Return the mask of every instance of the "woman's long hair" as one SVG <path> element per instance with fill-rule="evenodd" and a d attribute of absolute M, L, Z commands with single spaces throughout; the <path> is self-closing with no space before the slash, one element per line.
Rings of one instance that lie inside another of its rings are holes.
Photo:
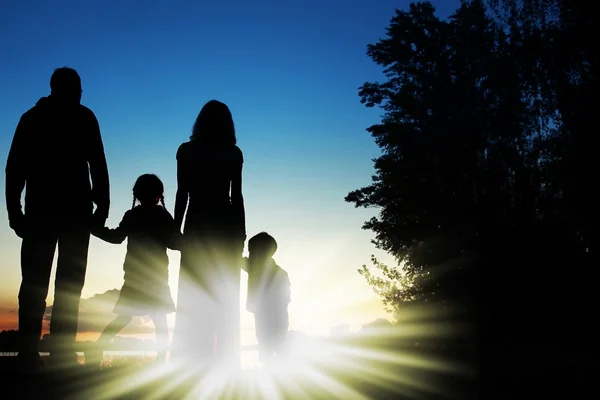
<path fill-rule="evenodd" d="M 234 124 L 231 112 L 226 104 L 216 100 L 211 100 L 203 106 L 195 122 L 190 139 L 204 144 L 215 145 L 236 145 L 236 140 Z"/>

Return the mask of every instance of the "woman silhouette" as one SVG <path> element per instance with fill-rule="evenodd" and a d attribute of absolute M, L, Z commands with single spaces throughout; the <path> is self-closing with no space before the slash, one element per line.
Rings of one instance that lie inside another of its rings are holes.
<path fill-rule="evenodd" d="M 242 253 L 246 236 L 245 227 L 245 213 L 242 192 L 242 175 L 243 155 L 236 143 L 234 124 L 230 110 L 225 104 L 212 99 L 204 105 L 196 120 L 190 140 L 179 147 L 177 154 L 177 176 L 178 184 L 174 214 L 176 226 L 181 227 L 186 209 L 187 213 L 183 235 L 176 321 L 173 343 L 173 355 L 195 363 L 220 360 L 239 363 L 240 276 Z"/>

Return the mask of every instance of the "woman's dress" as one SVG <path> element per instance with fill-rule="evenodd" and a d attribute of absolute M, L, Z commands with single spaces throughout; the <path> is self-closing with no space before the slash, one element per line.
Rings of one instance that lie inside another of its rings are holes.
<path fill-rule="evenodd" d="M 184 179 L 189 192 L 189 202 L 184 226 L 178 296 L 178 309 L 174 337 L 174 352 L 194 360 L 221 358 L 234 358 L 239 354 L 240 284 L 241 262 L 245 233 L 243 204 L 233 205 L 230 194 L 231 182 L 235 174 L 239 174 L 243 163 L 243 154 L 237 146 L 211 147 L 190 141 L 181 145 L 177 154 L 179 179 Z"/>

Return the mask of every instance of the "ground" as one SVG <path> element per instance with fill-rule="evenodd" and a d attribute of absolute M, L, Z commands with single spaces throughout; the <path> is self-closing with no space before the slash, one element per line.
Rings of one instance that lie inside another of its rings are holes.
<path fill-rule="evenodd" d="M 0 357 L 0 367 L 2 371 L 2 399 L 38 398 L 49 399 L 190 399 L 213 398 L 248 399 L 502 399 L 561 398 L 599 398 L 596 380 L 600 367 L 583 354 L 548 348 L 525 348 L 498 352 L 493 356 L 496 361 L 492 369 L 488 369 L 483 382 L 477 383 L 477 371 L 445 358 L 435 356 L 431 350 L 420 346 L 398 348 L 397 343 L 374 346 L 364 343 L 345 343 L 325 356 L 308 358 L 275 366 L 223 372 L 184 368 L 172 364 L 160 365 L 141 358 L 124 359 L 102 367 L 84 365 L 64 371 L 49 369 L 37 375 L 23 375 L 16 369 L 14 357 Z M 445 354 L 452 353 L 446 348 Z"/>

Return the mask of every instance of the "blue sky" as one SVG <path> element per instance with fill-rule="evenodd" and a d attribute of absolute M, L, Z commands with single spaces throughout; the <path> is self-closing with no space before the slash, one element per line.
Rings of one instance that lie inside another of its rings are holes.
<path fill-rule="evenodd" d="M 82 76 L 83 102 L 95 112 L 101 126 L 111 179 L 111 211 L 107 224 L 114 227 L 131 204 L 131 187 L 141 173 L 156 173 L 165 182 L 167 207 L 172 211 L 176 185 L 175 153 L 179 145 L 187 139 L 199 110 L 207 100 L 217 99 L 229 105 L 235 119 L 239 147 L 244 151 L 244 183 L 248 236 L 266 230 L 278 238 L 280 249 L 274 258 L 290 273 L 294 296 L 290 310 L 293 326 L 299 329 L 323 331 L 338 323 L 362 324 L 384 315 L 380 303 L 356 271 L 374 252 L 388 260 L 370 244 L 372 233 L 360 230 L 362 223 L 376 211 L 357 209 L 342 200 L 349 191 L 367 185 L 373 172 L 372 160 L 380 152 L 365 129 L 378 122 L 381 111 L 361 106 L 357 88 L 366 81 L 382 79 L 381 69 L 366 56 L 366 46 L 384 36 L 395 8 L 407 9 L 409 1 L 372 0 L 283 2 L 279 1 L 222 1 L 218 2 L 182 1 L 48 1 L 3 1 L 0 14 L 0 159 L 4 165 L 14 130 L 21 114 L 49 92 L 49 78 L 54 68 L 65 65 L 75 68 Z M 94 238 L 91 244 L 84 298 L 121 286 L 125 246 L 110 245 Z M 0 217 L 0 311 L 14 308 L 20 279 L 19 240 L 8 227 L 3 195 Z M 434 1 L 442 18 L 459 6 L 458 0 Z M 180 257 L 170 252 L 171 288 L 175 292 Z M 4 187 L 4 174 L 0 175 L 0 184 Z"/>

